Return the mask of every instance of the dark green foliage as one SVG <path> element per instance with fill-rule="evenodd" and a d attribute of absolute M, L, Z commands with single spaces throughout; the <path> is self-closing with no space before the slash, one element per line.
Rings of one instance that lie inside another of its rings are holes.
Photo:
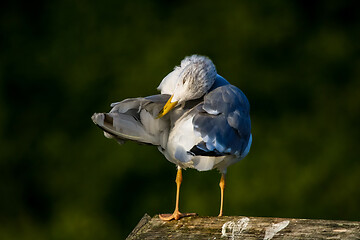
<path fill-rule="evenodd" d="M 82 1 L 17 1 L 2 4 L 0 11 L 0 147 L 0 239 L 123 239 L 147 211 L 150 215 L 173 211 L 175 196 L 175 166 L 169 162 L 153 147 L 127 143 L 121 146 L 103 137 L 90 118 L 93 112 L 108 112 L 110 103 L 126 98 L 156 94 L 156 88 L 164 76 L 186 56 L 196 53 L 209 56 L 217 67 L 218 72 L 246 94 L 251 104 L 253 143 L 249 156 L 241 162 L 229 168 L 225 196 L 224 215 L 274 216 L 279 217 L 360 220 L 360 163 L 357 151 L 360 145 L 359 130 L 360 108 L 359 13 L 352 1 L 169 1 L 100 1 L 93 3 Z M 201 173 L 188 169 L 184 174 L 180 204 L 181 211 L 197 212 L 201 215 L 217 215 L 220 198 L 218 183 L 220 175 L 215 172 Z"/>

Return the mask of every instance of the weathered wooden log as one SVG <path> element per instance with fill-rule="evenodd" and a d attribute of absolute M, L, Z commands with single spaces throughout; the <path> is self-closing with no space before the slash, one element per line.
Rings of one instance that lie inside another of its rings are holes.
<path fill-rule="evenodd" d="M 266 240 L 275 239 L 360 239 L 360 222 L 350 221 L 324 220 L 279 218 L 263 217 L 228 216 L 220 217 L 189 217 L 181 219 L 177 221 L 164 222 L 157 216 L 151 218 L 149 215 L 145 214 L 138 224 L 128 237 L 129 240 L 142 239 L 205 239 L 209 240 L 222 239 L 262 239 Z"/>

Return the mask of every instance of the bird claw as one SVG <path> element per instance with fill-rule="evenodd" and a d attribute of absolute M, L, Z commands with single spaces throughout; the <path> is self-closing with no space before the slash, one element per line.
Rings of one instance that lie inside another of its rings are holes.
<path fill-rule="evenodd" d="M 198 215 L 195 213 L 182 213 L 178 211 L 176 211 L 172 214 L 159 214 L 159 218 L 164 221 L 179 220 L 180 218 L 194 216 Z"/>

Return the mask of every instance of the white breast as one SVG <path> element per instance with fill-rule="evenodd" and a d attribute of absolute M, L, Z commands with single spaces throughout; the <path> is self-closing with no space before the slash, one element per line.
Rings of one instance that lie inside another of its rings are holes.
<path fill-rule="evenodd" d="M 188 153 L 189 150 L 203 140 L 194 130 L 192 121 L 194 116 L 188 116 L 188 117 L 180 119 L 176 122 L 174 127 L 171 131 L 168 140 L 167 147 L 164 154 L 168 160 L 184 168 L 193 168 L 199 171 L 207 171 L 216 168 L 223 172 L 226 171 L 226 167 L 228 166 L 228 161 L 235 161 L 234 156 L 220 156 L 216 157 L 208 156 L 194 156 Z"/>
<path fill-rule="evenodd" d="M 174 126 L 170 133 L 168 140 L 167 148 L 166 150 L 168 154 L 171 159 L 167 159 L 170 161 L 181 166 L 188 167 L 192 167 L 191 158 L 193 156 L 187 153 L 192 147 L 201 141 L 200 136 L 196 136 L 194 131 L 192 122 L 193 118 L 192 116 L 186 116 L 188 117 L 182 118 L 176 121 Z"/>

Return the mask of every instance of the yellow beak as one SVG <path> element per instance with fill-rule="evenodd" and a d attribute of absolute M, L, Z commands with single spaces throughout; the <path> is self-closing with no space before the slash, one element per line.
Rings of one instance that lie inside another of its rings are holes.
<path fill-rule="evenodd" d="M 172 102 L 171 101 L 173 97 L 173 95 L 172 95 L 167 102 L 163 108 L 159 113 L 157 117 L 157 119 L 158 119 L 164 116 L 165 115 L 172 109 L 177 105 L 178 101 Z"/>

